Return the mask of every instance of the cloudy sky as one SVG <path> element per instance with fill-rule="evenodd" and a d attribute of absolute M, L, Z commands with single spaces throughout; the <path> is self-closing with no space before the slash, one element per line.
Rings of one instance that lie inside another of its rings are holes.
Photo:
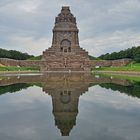
<path fill-rule="evenodd" d="M 60 11 L 62 6 L 70 6 L 72 12 L 77 19 L 78 28 L 80 29 L 79 35 L 80 41 L 80 46 L 89 51 L 90 55 L 98 56 L 104 53 L 122 50 L 130 47 L 140 45 L 140 0 L 0 0 L 0 48 L 11 49 L 17 50 L 31 54 L 38 55 L 42 54 L 42 51 L 46 49 L 51 46 L 52 36 L 52 29 L 54 25 L 54 19 Z"/>

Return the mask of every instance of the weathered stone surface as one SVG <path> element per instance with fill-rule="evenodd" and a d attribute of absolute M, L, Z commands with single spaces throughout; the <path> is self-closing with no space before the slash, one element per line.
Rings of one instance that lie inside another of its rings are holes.
<path fill-rule="evenodd" d="M 0 63 L 6 66 L 17 66 L 26 67 L 30 66 L 41 67 L 47 67 L 49 66 L 50 70 L 52 67 L 52 70 L 56 70 L 57 71 L 58 69 L 61 70 L 60 66 L 62 66 L 62 70 L 64 70 L 65 67 L 65 71 L 66 70 L 70 70 L 69 69 L 70 66 L 77 67 L 81 67 L 84 63 L 85 68 L 84 69 L 90 70 L 90 68 L 97 66 L 103 67 L 104 66 L 122 66 L 126 65 L 130 63 L 131 59 L 127 59 L 113 60 L 97 60 L 87 61 L 85 60 L 84 62 L 80 60 L 78 62 L 71 60 L 67 61 L 69 60 L 63 62 L 63 58 L 62 61 L 58 60 L 54 61 L 56 62 L 49 60 L 44 61 L 46 60 L 16 60 L 4 58 L 0 58 Z M 76 71 L 78 69 L 74 68 L 70 68 Z M 66 65 L 68 66 L 66 67 L 63 66 Z"/>
<path fill-rule="evenodd" d="M 120 59 L 116 60 L 93 60 L 89 63 L 93 66 L 92 67 L 100 66 L 101 67 L 109 67 L 110 66 L 115 67 L 124 66 L 130 63 L 131 61 L 131 59 Z"/>
<path fill-rule="evenodd" d="M 53 29 L 53 34 L 52 45 L 50 48 L 43 52 L 43 55 L 42 60 L 45 61 L 47 61 L 41 66 L 41 70 L 44 71 L 81 71 L 90 70 L 88 63 L 90 63 L 87 61 L 90 61 L 88 56 L 88 52 L 87 52 L 79 46 L 78 29 L 76 23 L 76 19 L 70 11 L 69 7 L 62 7 L 61 13 L 55 18 L 55 25 Z"/>
<path fill-rule="evenodd" d="M 37 61 L 31 60 L 17 60 L 5 58 L 0 58 L 0 63 L 6 66 L 15 66 L 28 67 L 33 66 L 38 67 L 43 64 L 43 62 L 38 60 L 39 61 L 35 60 Z"/>

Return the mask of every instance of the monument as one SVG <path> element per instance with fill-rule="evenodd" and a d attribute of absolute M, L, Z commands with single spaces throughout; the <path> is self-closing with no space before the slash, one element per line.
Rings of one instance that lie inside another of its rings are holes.
<path fill-rule="evenodd" d="M 115 66 L 124 66 L 130 63 L 132 59 L 128 59 L 108 60 L 98 60 L 100 61 L 94 60 L 90 60 L 88 54 L 84 49 L 80 48 L 78 34 L 79 31 L 77 27 L 76 20 L 76 19 L 71 12 L 69 8 L 69 7 L 64 6 L 66 7 L 62 7 L 62 9 L 60 13 L 55 19 L 55 25 L 53 29 L 53 33 L 52 46 L 43 52 L 42 59 L 40 60 L 16 60 L 4 58 L 0 58 L 0 63 L 6 66 L 10 66 L 31 67 L 39 67 L 42 72 L 47 72 L 51 71 L 52 72 L 56 71 L 56 72 L 60 71 L 63 72 L 67 71 L 68 72 L 75 71 L 84 72 L 88 72 L 93 68 L 97 66 L 99 67 L 103 67 L 108 66 L 106 67 Z"/>
<path fill-rule="evenodd" d="M 87 53 L 84 49 L 80 48 L 79 44 L 78 31 L 79 33 L 78 27 L 77 29 L 76 19 L 71 12 L 69 8 L 70 7 L 64 6 L 66 7 L 62 7 L 61 13 L 55 18 L 55 25 L 53 29 L 53 33 L 52 46 L 43 52 L 42 61 L 44 62 L 41 67 L 41 70 L 44 71 L 89 71 L 90 69 L 90 61 L 88 55 L 88 51 Z"/>

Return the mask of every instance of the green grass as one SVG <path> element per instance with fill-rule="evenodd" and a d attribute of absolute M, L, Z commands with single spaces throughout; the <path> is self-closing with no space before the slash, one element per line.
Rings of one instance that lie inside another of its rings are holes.
<path fill-rule="evenodd" d="M 98 68 L 94 68 L 93 71 L 140 71 L 140 63 L 131 62 L 131 63 L 126 66 L 116 67 L 104 67 Z"/>
<path fill-rule="evenodd" d="M 39 69 L 40 68 L 32 67 L 22 67 L 10 66 L 6 66 L 4 67 L 0 67 L 0 71 L 38 71 Z"/>
<path fill-rule="evenodd" d="M 99 74 L 99 75 L 104 77 L 108 77 L 112 76 L 113 78 L 122 79 L 126 79 L 132 82 L 137 81 L 135 82 L 140 82 L 140 76 L 134 75 L 120 75 L 116 74 L 118 75 L 112 74 Z"/>
<path fill-rule="evenodd" d="M 132 82 L 136 81 L 139 82 L 140 82 L 140 77 L 134 76 L 129 76 L 125 75 L 127 76 L 123 75 L 124 76 L 118 75 L 114 75 L 114 77 L 124 79 L 126 79 Z"/>

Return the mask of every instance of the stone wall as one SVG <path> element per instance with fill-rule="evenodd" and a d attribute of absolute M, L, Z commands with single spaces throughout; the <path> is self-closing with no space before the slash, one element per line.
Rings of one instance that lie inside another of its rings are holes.
<path fill-rule="evenodd" d="M 19 66 L 24 67 L 28 67 L 32 66 L 30 67 L 35 66 L 36 67 L 37 65 L 37 67 L 41 65 L 42 62 L 38 60 L 17 60 L 5 58 L 0 58 L 0 63 L 6 66 Z"/>
<path fill-rule="evenodd" d="M 113 60 L 111 66 L 123 66 L 129 64 L 131 61 L 131 59 L 121 59 L 119 60 Z"/>
<path fill-rule="evenodd" d="M 100 66 L 101 67 L 106 67 L 109 66 L 107 67 L 111 66 L 113 67 L 114 66 L 115 67 L 124 66 L 130 63 L 131 61 L 131 59 L 120 59 L 116 60 L 92 60 L 91 64 L 92 62 L 91 66 L 92 64 L 92 67 Z"/>
<path fill-rule="evenodd" d="M 41 66 L 45 67 L 46 66 L 47 68 L 47 65 L 50 65 L 51 61 L 35 60 L 16 60 L 4 58 L 0 58 L 0 64 L 2 64 L 6 66 L 13 66 L 28 67 L 43 67 Z M 124 66 L 130 63 L 131 59 L 122 59 L 118 60 L 90 60 L 87 62 L 86 63 L 87 68 L 91 68 L 97 66 L 103 67 L 106 66 Z M 57 63 L 56 61 L 55 65 L 56 67 Z"/>

